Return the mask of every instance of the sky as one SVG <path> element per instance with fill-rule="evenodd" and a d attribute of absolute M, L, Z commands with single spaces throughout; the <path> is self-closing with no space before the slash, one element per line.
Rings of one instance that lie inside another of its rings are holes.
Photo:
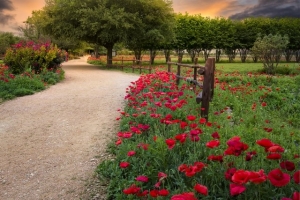
<path fill-rule="evenodd" d="M 242 19 L 248 17 L 264 16 L 269 17 L 296 17 L 300 18 L 300 0 L 173 0 L 173 7 L 175 12 L 179 13 L 200 14 L 205 17 L 224 17 L 234 19 Z M 18 33 L 18 27 L 22 26 L 24 21 L 30 16 L 33 10 L 41 10 L 45 4 L 43 0 L 0 0 L 0 31 Z"/>

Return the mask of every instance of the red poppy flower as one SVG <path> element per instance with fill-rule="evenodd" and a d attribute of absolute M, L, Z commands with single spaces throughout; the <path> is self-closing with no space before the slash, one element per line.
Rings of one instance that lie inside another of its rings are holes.
<path fill-rule="evenodd" d="M 284 169 L 288 171 L 293 171 L 295 168 L 295 164 L 293 162 L 289 161 L 284 161 L 280 163 L 281 170 L 282 169 Z"/>
<path fill-rule="evenodd" d="M 130 163 L 128 162 L 121 162 L 119 166 L 122 168 L 126 168 L 130 166 Z"/>
<path fill-rule="evenodd" d="M 167 178 L 167 174 L 163 173 L 164 172 L 160 172 L 158 173 L 158 177 L 159 179 L 163 178 Z"/>
<path fill-rule="evenodd" d="M 220 137 L 218 133 L 219 132 L 214 132 L 213 134 L 212 132 L 212 137 L 215 139 L 220 139 Z"/>
<path fill-rule="evenodd" d="M 212 123 L 211 122 L 207 122 L 206 125 L 207 127 L 211 127 L 212 125 Z"/>
<path fill-rule="evenodd" d="M 194 123 L 190 124 L 189 127 L 193 129 L 197 128 L 198 124 Z"/>
<path fill-rule="evenodd" d="M 221 155 L 210 155 L 210 157 L 209 155 L 207 159 L 210 161 L 216 161 L 223 162 L 223 156 Z"/>
<path fill-rule="evenodd" d="M 195 166 L 190 166 L 185 170 L 185 174 L 187 177 L 191 177 L 195 175 L 198 171 L 197 167 Z"/>
<path fill-rule="evenodd" d="M 206 186 L 200 184 L 196 184 L 194 187 L 195 190 L 199 193 L 205 196 L 209 195 L 208 194 L 208 190 Z"/>
<path fill-rule="evenodd" d="M 139 176 L 134 180 L 136 180 L 140 182 L 148 182 L 149 180 L 150 179 L 146 176 L 141 175 Z"/>
<path fill-rule="evenodd" d="M 123 193 L 128 195 L 131 194 L 137 194 L 140 190 L 140 188 L 138 187 L 134 184 L 132 185 L 128 188 L 123 190 Z"/>
<path fill-rule="evenodd" d="M 122 140 L 119 138 L 115 143 L 117 146 L 121 144 L 122 144 Z"/>
<path fill-rule="evenodd" d="M 253 152 L 247 152 L 246 155 L 246 161 L 249 161 L 253 159 L 251 158 L 257 154 L 256 151 L 251 151 Z"/>
<path fill-rule="evenodd" d="M 187 118 L 187 120 L 192 121 L 194 121 L 196 118 L 196 116 L 192 115 L 188 115 Z"/>
<path fill-rule="evenodd" d="M 271 153 L 267 155 L 267 159 L 273 160 L 277 160 L 281 158 L 281 154 L 277 153 Z"/>
<path fill-rule="evenodd" d="M 294 192 L 293 195 L 293 199 L 291 200 L 299 200 L 300 198 L 300 192 Z"/>
<path fill-rule="evenodd" d="M 266 102 L 262 102 L 261 106 L 262 104 L 262 108 L 263 107 L 267 106 L 267 103 Z"/>
<path fill-rule="evenodd" d="M 178 171 L 183 172 L 185 172 L 187 170 L 188 166 L 186 164 L 182 164 L 178 167 Z"/>
<path fill-rule="evenodd" d="M 135 195 L 139 197 L 144 197 L 148 195 L 148 190 L 143 190 L 145 191 L 139 192 Z"/>
<path fill-rule="evenodd" d="M 176 143 L 176 141 L 174 139 L 170 138 L 171 139 L 166 139 L 165 141 L 168 146 L 168 150 L 169 149 L 175 148 L 174 147 Z"/>
<path fill-rule="evenodd" d="M 250 176 L 249 181 L 256 184 L 259 184 L 267 180 L 267 177 L 265 173 L 264 174 L 264 170 L 260 169 L 262 170 L 257 171 L 259 172 L 255 172 L 251 171 L 250 173 Z"/>
<path fill-rule="evenodd" d="M 161 196 L 168 196 L 169 195 L 169 191 L 165 189 L 162 189 L 158 191 L 158 195 Z"/>
<path fill-rule="evenodd" d="M 206 146 L 209 148 L 215 148 L 219 146 L 220 145 L 220 141 L 218 140 L 213 140 L 208 142 L 207 141 Z"/>
<path fill-rule="evenodd" d="M 269 152 L 284 152 L 284 148 L 278 145 L 275 145 L 270 147 L 266 150 Z"/>
<path fill-rule="evenodd" d="M 233 180 L 231 181 L 237 184 L 246 184 L 248 181 L 250 177 L 250 172 L 246 170 L 237 170 L 233 175 L 231 180 Z"/>
<path fill-rule="evenodd" d="M 293 176 L 294 181 L 296 184 L 300 184 L 300 170 L 299 170 L 295 172 Z"/>
<path fill-rule="evenodd" d="M 186 122 L 180 122 L 180 128 L 183 129 L 188 126 L 188 123 Z"/>
<path fill-rule="evenodd" d="M 281 200 L 293 200 L 293 199 L 285 197 L 281 198 Z"/>
<path fill-rule="evenodd" d="M 286 174 L 284 173 L 278 168 L 279 169 L 275 169 L 269 172 L 268 177 L 272 185 L 273 185 L 277 187 L 282 187 L 286 185 L 290 182 L 290 178 L 289 174 Z"/>
<path fill-rule="evenodd" d="M 155 189 L 150 191 L 150 196 L 155 198 L 158 197 L 159 193 L 158 194 L 159 191 Z"/>
<path fill-rule="evenodd" d="M 175 137 L 176 140 L 180 141 L 180 143 L 184 143 L 186 141 L 187 135 L 188 134 L 183 134 L 185 133 L 181 134 L 177 134 Z"/>
<path fill-rule="evenodd" d="M 171 200 L 197 200 L 197 198 L 193 195 L 195 194 L 190 192 L 188 193 L 184 193 L 175 195 L 171 197 Z"/>
<path fill-rule="evenodd" d="M 199 121 L 200 124 L 205 124 L 206 123 L 206 119 L 205 118 L 201 118 Z"/>
<path fill-rule="evenodd" d="M 246 187 L 244 185 L 234 184 L 236 183 L 231 183 L 230 186 L 230 195 L 232 196 L 236 196 L 242 193 L 246 190 Z"/>
<path fill-rule="evenodd" d="M 257 144 L 268 149 L 270 147 L 274 145 L 273 141 L 272 143 L 271 140 L 267 139 L 263 138 L 265 139 L 263 139 L 256 141 Z"/>
<path fill-rule="evenodd" d="M 202 169 L 207 165 L 201 162 L 195 162 L 193 166 L 197 167 L 196 168 L 196 172 L 198 172 L 202 171 Z"/>
<path fill-rule="evenodd" d="M 226 179 L 231 181 L 233 174 L 238 170 L 235 168 L 231 168 L 227 169 L 227 170 L 224 174 Z"/>
<path fill-rule="evenodd" d="M 129 151 L 127 154 L 127 156 L 133 156 L 137 153 L 134 151 Z"/>

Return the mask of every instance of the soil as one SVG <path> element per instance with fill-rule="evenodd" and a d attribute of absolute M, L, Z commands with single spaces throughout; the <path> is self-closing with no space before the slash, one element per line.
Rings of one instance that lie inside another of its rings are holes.
<path fill-rule="evenodd" d="M 96 177 L 95 170 L 98 164 L 109 156 L 106 151 L 107 145 L 115 135 L 119 123 L 114 119 L 119 116 L 118 109 L 124 107 L 124 97 L 126 93 L 126 88 L 131 82 L 139 79 L 137 75 L 108 70 L 102 70 L 95 66 L 86 63 L 86 57 L 62 63 L 65 71 L 65 80 L 41 92 L 28 96 L 18 98 L 0 104 L 0 200 L 6 200 L 67 199 L 105 199 L 105 184 Z"/>

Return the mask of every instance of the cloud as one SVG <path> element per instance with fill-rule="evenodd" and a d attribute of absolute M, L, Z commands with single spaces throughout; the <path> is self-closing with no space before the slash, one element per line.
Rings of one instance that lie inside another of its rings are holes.
<path fill-rule="evenodd" d="M 246 9 L 242 12 L 235 14 L 231 15 L 229 18 L 238 20 L 250 17 L 267 17 L 271 18 L 278 17 L 295 17 L 299 18 L 300 16 L 300 1 L 298 0 L 259 0 L 258 4 L 252 7 Z"/>
<path fill-rule="evenodd" d="M 10 11 L 14 10 L 13 4 L 12 4 L 11 0 L 6 0 L 8 1 L 0 1 L 0 24 L 5 25 L 10 21 L 14 19 L 14 16 L 10 14 L 6 14 L 5 11 L 6 10 Z"/>
<path fill-rule="evenodd" d="M 12 0 L 8 0 L 4 1 L 0 1 L 0 11 L 5 10 L 13 10 L 14 8 L 13 9 L 13 5 L 11 1 Z"/>
<path fill-rule="evenodd" d="M 249 8 L 253 6 L 257 3 L 258 0 L 253 0 L 249 2 L 249 0 L 212 0 L 207 1 L 199 0 L 173 0 L 173 7 L 175 12 L 178 12 L 183 13 L 187 12 L 190 14 L 201 14 L 201 15 L 206 17 L 207 16 L 212 18 L 217 17 L 227 17 L 236 13 L 237 13 L 237 10 L 243 10 L 247 8 Z"/>

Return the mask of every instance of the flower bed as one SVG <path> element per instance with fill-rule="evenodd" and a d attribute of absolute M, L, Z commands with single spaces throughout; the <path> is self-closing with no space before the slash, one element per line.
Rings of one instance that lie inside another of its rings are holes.
<path fill-rule="evenodd" d="M 196 104 L 195 98 L 199 91 L 194 92 L 188 82 L 183 82 L 177 87 L 175 75 L 157 70 L 154 74 L 144 75 L 130 85 L 127 89 L 127 106 L 120 114 L 121 126 L 115 143 L 109 150 L 115 154 L 115 159 L 105 161 L 98 166 L 98 173 L 110 180 L 108 190 L 108 199 L 201 199 L 288 199 L 299 200 L 300 190 L 300 157 L 299 147 L 300 141 L 299 130 L 300 108 L 299 101 L 300 77 L 272 77 L 260 74 L 216 74 L 216 81 L 215 96 L 210 105 L 209 122 L 199 116 L 201 107 Z"/>

